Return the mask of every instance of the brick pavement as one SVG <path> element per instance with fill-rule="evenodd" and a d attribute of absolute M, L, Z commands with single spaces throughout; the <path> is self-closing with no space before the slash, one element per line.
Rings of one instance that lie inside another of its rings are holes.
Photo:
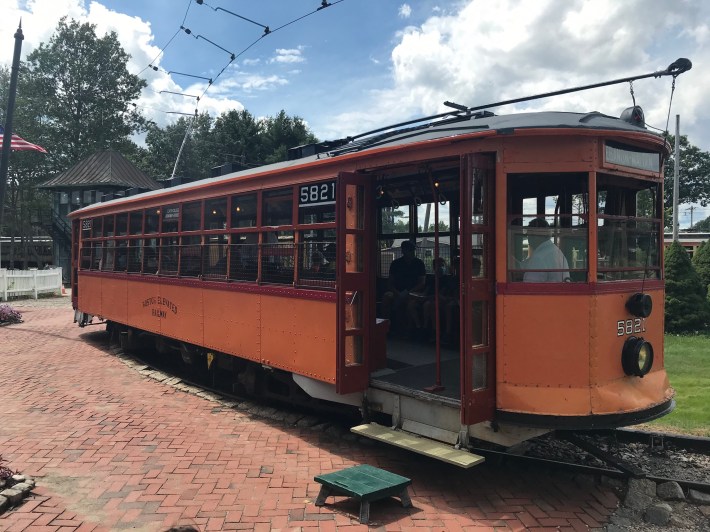
<path fill-rule="evenodd" d="M 413 479 L 410 495 L 415 508 L 405 509 L 394 499 L 372 503 L 370 529 L 405 531 L 510 530 L 585 530 L 602 527 L 617 505 L 617 497 L 605 487 L 580 487 L 566 474 L 488 464 L 465 471 L 389 447 L 363 441 L 322 427 L 307 427 L 256 417 L 150 379 L 121 362 L 106 346 L 106 334 L 96 328 L 80 329 L 72 324 L 71 308 L 50 308 L 13 303 L 24 312 L 25 323 L 0 328 L 0 390 L 0 453 L 14 470 L 36 477 L 37 487 L 21 506 L 0 517 L 0 531 L 89 531 L 118 530 L 159 531 L 176 524 L 193 524 L 201 530 L 252 530 L 351 531 L 368 529 L 357 522 L 358 504 L 344 498 L 330 499 L 322 509 L 313 504 L 320 488 L 313 476 L 365 462 Z"/>

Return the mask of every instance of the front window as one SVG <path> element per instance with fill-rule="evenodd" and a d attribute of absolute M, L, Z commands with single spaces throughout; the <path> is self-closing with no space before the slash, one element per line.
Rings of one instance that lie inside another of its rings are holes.
<path fill-rule="evenodd" d="M 549 283 L 570 282 L 587 282 L 588 262 L 588 175 L 584 173 L 536 173 L 532 174 L 509 174 L 508 180 L 508 279 L 513 282 Z"/>
<path fill-rule="evenodd" d="M 600 281 L 608 281 L 632 279 L 659 279 L 661 275 L 660 259 L 661 229 L 662 220 L 660 216 L 660 184 L 651 182 L 601 174 L 598 178 L 597 204 L 598 218 L 598 277 Z"/>

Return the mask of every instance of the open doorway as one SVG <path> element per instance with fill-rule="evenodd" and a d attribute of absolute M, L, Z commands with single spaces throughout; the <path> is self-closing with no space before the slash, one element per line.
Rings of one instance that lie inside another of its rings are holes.
<path fill-rule="evenodd" d="M 379 323 L 386 319 L 386 347 L 375 359 L 371 376 L 371 385 L 411 395 L 429 394 L 447 403 L 459 403 L 461 398 L 460 317 L 460 190 L 461 166 L 458 158 L 454 160 L 433 161 L 426 166 L 390 168 L 380 174 L 375 180 L 376 244 L 375 262 L 376 282 L 376 315 Z"/>

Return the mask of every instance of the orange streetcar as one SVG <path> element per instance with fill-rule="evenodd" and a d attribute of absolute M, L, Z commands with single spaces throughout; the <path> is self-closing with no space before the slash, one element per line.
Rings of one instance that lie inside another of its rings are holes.
<path fill-rule="evenodd" d="M 472 437 L 508 446 L 555 428 L 611 427 L 644 422 L 672 411 L 673 395 L 664 366 L 663 166 L 670 149 L 664 138 L 645 129 L 641 108 L 629 108 L 620 119 L 596 113 L 539 112 L 501 116 L 458 106 L 456 111 L 356 138 L 295 148 L 289 161 L 96 204 L 73 212 L 73 305 L 79 326 L 101 318 L 129 345 L 140 335 L 153 337 L 160 353 L 179 355 L 199 373 L 215 373 L 234 390 L 357 406 L 367 420 L 374 411 L 388 416 L 389 427 L 366 423 L 352 430 L 466 466 L 477 462 L 466 450 Z M 677 75 L 691 66 L 677 63 L 655 75 Z"/>

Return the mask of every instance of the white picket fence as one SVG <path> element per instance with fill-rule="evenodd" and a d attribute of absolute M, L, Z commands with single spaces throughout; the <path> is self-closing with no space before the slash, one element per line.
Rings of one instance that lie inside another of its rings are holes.
<path fill-rule="evenodd" d="M 52 293 L 56 295 L 61 295 L 62 291 L 62 269 L 58 266 L 57 268 L 42 270 L 33 269 L 25 270 L 10 270 L 3 268 L 0 269 L 0 301 L 8 301 L 8 298 L 20 296 L 31 296 L 36 300 L 39 294 Z"/>

